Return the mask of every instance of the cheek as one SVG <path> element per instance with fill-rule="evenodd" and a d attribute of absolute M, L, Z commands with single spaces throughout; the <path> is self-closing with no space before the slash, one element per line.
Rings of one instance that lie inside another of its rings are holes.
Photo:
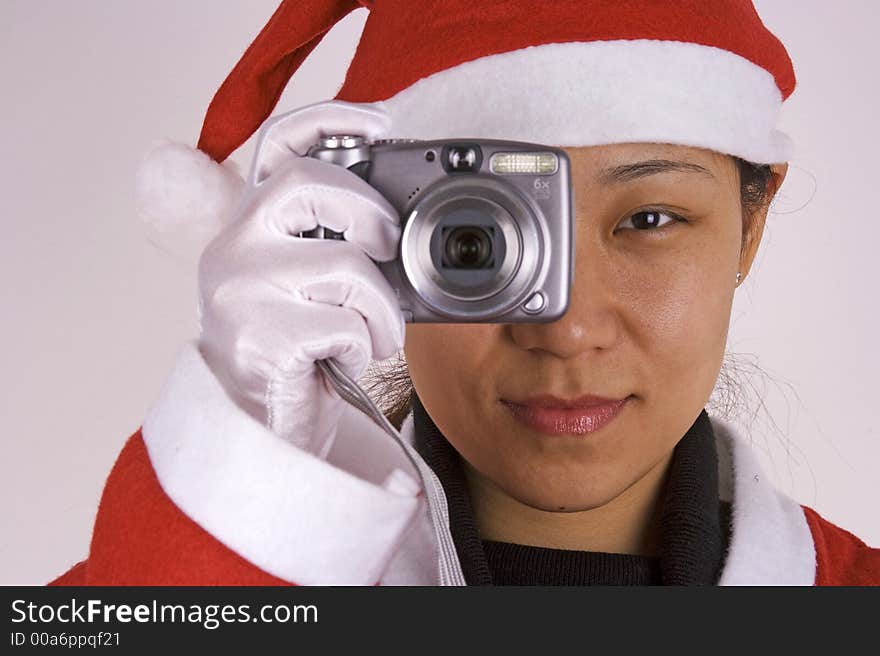
<path fill-rule="evenodd" d="M 708 396 L 715 382 L 725 347 L 734 287 L 737 253 L 726 247 L 726 241 L 690 240 L 681 247 L 641 261 L 638 267 L 629 266 L 627 272 L 617 278 L 619 286 L 618 297 L 625 306 L 620 313 L 629 324 L 628 332 L 652 370 L 645 373 L 654 393 L 680 398 L 686 393 L 701 404 L 699 397 Z"/>
<path fill-rule="evenodd" d="M 488 396 L 492 394 L 493 371 L 498 367 L 496 348 L 502 328 L 501 324 L 411 324 L 406 327 L 405 355 L 412 380 L 420 399 L 437 422 L 450 427 L 463 418 L 473 417 Z"/>

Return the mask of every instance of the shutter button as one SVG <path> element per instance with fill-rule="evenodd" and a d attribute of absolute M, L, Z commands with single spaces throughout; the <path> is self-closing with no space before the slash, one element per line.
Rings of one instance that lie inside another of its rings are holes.
<path fill-rule="evenodd" d="M 533 314 L 540 312 L 545 306 L 545 296 L 539 291 L 534 293 L 522 307 L 522 309 L 528 313 Z"/>

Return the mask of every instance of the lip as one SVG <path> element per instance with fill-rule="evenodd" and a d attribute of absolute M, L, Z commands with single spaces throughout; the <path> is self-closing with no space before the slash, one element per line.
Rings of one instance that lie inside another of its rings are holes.
<path fill-rule="evenodd" d="M 598 397 L 581 397 L 566 402 L 555 397 L 542 396 L 531 398 L 522 402 L 502 401 L 514 417 L 523 424 L 543 434 L 550 435 L 583 435 L 596 432 L 616 418 L 631 397 L 620 399 L 602 399 Z M 558 405 L 565 402 L 570 405 Z"/>
<path fill-rule="evenodd" d="M 626 399 L 617 399 L 601 397 L 593 395 L 585 395 L 569 400 L 559 398 L 552 395 L 538 395 L 520 401 L 504 400 L 507 402 L 523 406 L 542 408 L 586 408 L 610 404 Z"/>

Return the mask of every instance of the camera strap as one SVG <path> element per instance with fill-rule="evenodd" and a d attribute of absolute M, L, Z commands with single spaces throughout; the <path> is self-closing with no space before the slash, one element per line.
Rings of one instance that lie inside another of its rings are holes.
<path fill-rule="evenodd" d="M 356 382 L 352 381 L 332 359 L 325 359 L 315 362 L 343 399 L 365 414 L 395 440 L 419 474 L 422 487 L 426 495 L 429 517 L 433 527 L 438 548 L 438 572 L 440 585 L 466 585 L 457 553 L 449 528 L 449 516 L 445 493 L 437 476 L 410 444 L 401 437 L 399 433 Z"/>

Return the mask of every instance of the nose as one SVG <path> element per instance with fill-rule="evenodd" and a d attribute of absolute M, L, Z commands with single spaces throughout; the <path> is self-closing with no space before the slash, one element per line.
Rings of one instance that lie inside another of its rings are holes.
<path fill-rule="evenodd" d="M 602 256 L 601 248 L 594 248 L 587 244 L 577 244 L 573 281 L 568 309 L 564 315 L 556 321 L 545 323 L 516 323 L 507 325 L 510 337 L 521 348 L 534 351 L 543 351 L 561 359 L 570 359 L 587 354 L 597 354 L 612 348 L 620 338 L 622 329 L 619 309 L 616 305 L 612 270 L 607 264 L 608 258 Z"/>

